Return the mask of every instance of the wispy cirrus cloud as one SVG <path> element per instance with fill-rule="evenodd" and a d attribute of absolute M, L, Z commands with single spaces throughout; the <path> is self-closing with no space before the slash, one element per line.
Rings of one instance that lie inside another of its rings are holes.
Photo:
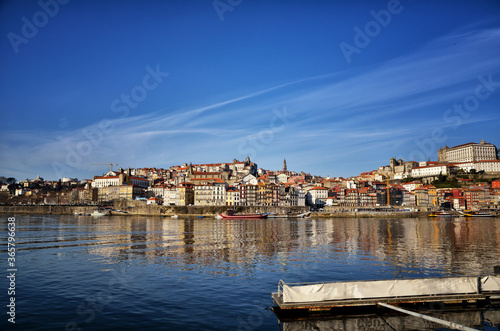
<path fill-rule="evenodd" d="M 324 159 L 326 164 L 359 151 L 377 149 L 378 156 L 374 164 L 394 153 L 391 149 L 396 144 L 388 142 L 397 138 L 399 148 L 404 148 L 404 144 L 434 127 L 447 128 L 450 124 L 443 121 L 442 114 L 447 108 L 471 94 L 477 84 L 477 76 L 493 74 L 495 81 L 500 81 L 500 29 L 466 31 L 460 34 L 445 36 L 430 42 L 413 53 L 404 55 L 363 71 L 327 74 L 284 83 L 211 104 L 193 108 L 188 106 L 175 110 L 158 110 L 147 114 L 111 120 L 112 130 L 103 134 L 102 140 L 79 164 L 69 168 L 76 174 L 81 173 L 89 175 L 95 172 L 92 163 L 115 162 L 125 166 L 165 166 L 190 161 L 213 162 L 238 158 L 242 159 L 247 155 L 241 155 L 241 144 L 256 138 L 270 128 L 275 109 L 285 108 L 294 117 L 285 123 L 282 130 L 273 133 L 270 144 L 260 144 L 261 149 L 255 148 L 257 159 L 273 160 L 296 154 L 299 148 L 303 155 Z M 30 169 L 42 168 L 46 177 L 53 177 L 52 162 L 66 163 L 69 152 L 88 139 L 85 132 L 96 132 L 98 123 L 73 131 L 44 132 L 9 131 L 3 133 L 0 155 L 4 161 L 2 167 L 3 171 L 24 173 Z M 463 120 L 463 125 L 498 120 L 490 110 Z M 295 161 L 298 168 L 306 169 L 310 158 L 298 156 Z"/>

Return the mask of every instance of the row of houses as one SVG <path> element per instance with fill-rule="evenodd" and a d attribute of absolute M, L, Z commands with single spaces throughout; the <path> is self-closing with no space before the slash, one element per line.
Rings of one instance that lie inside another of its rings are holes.
<path fill-rule="evenodd" d="M 492 185 L 471 186 L 466 188 L 437 188 L 432 185 L 425 185 L 420 181 L 415 181 L 407 183 L 389 185 L 389 195 L 387 192 L 387 185 L 381 182 L 376 181 L 372 182 L 362 182 L 357 184 L 364 186 L 350 188 L 339 186 L 328 190 L 328 196 L 325 201 L 326 206 L 372 207 L 388 205 L 397 206 L 420 207 L 439 207 L 446 203 L 447 207 L 464 210 L 467 209 L 497 208 L 500 204 L 500 180 L 492 181 Z"/>
<path fill-rule="evenodd" d="M 316 190 L 311 190 L 307 192 L 298 185 L 293 185 L 282 183 L 277 184 L 266 182 L 259 182 L 256 184 L 243 184 L 231 186 L 226 182 L 222 180 L 194 184 L 188 182 L 184 182 L 178 185 L 163 185 L 152 188 L 149 192 L 150 197 L 147 203 L 153 203 L 167 205 L 223 206 L 305 206 L 307 196 L 311 202 L 313 200 L 310 196 L 315 196 L 317 190 L 328 191 L 321 187 Z"/>
<path fill-rule="evenodd" d="M 386 186 L 382 186 L 380 182 L 375 182 L 371 185 L 359 188 L 347 188 L 343 186 L 338 186 L 329 189 L 321 186 L 303 185 L 275 184 L 259 182 L 257 185 L 245 184 L 235 187 L 222 181 L 214 183 L 206 183 L 202 185 L 195 185 L 191 183 L 182 183 L 181 185 L 164 188 L 162 194 L 157 189 L 147 202 L 166 205 L 233 206 L 309 206 L 320 207 L 331 206 L 372 207 L 389 205 L 396 206 L 437 208 L 445 204 L 456 209 L 472 209 L 497 208 L 500 204 L 500 181 L 494 181 L 492 187 L 486 186 L 473 186 L 464 189 L 458 188 L 437 188 L 432 185 L 425 185 L 419 182 L 390 185 L 388 195 Z"/>
<path fill-rule="evenodd" d="M 378 174 L 366 173 L 357 178 L 346 179 L 340 178 L 333 179 L 315 178 L 301 174 L 278 173 L 270 172 L 258 177 L 248 173 L 237 182 L 231 182 L 225 177 L 215 176 L 220 172 L 205 172 L 203 178 L 201 173 L 194 172 L 187 167 L 187 181 L 176 184 L 172 181 L 161 180 L 153 182 L 141 177 L 129 176 L 125 173 L 111 173 L 103 177 L 95 177 L 91 184 L 94 191 L 92 195 L 97 201 L 122 200 L 129 200 L 144 196 L 150 203 L 181 206 L 193 205 L 198 206 L 303 206 L 307 205 L 316 207 L 331 206 L 354 206 L 369 207 L 390 205 L 395 206 L 422 207 L 437 207 L 444 203 L 463 209 L 470 209 L 498 205 L 500 181 L 493 181 L 491 187 L 479 186 L 462 189 L 440 189 L 417 180 L 405 183 L 389 185 L 389 195 L 387 191 L 387 183 L 372 178 L 382 178 Z"/>
<path fill-rule="evenodd" d="M 308 205 L 317 207 L 328 206 L 380 206 L 389 204 L 393 206 L 418 206 L 427 207 L 438 206 L 442 203 L 453 203 L 462 208 L 469 208 L 481 204 L 494 204 L 498 196 L 496 188 L 474 187 L 450 194 L 427 184 L 437 177 L 458 172 L 483 171 L 487 173 L 500 173 L 500 160 L 493 159 L 496 149 L 483 141 L 479 144 L 471 143 L 442 150 L 441 163 L 428 161 L 420 162 L 391 159 L 390 165 L 346 179 L 314 176 L 303 172 L 299 173 L 288 171 L 285 159 L 282 171 L 270 171 L 259 168 L 248 158 L 241 162 L 236 159 L 229 163 L 195 164 L 185 164 L 167 169 L 153 168 L 122 169 L 79 182 L 75 179 L 60 180 L 52 189 L 57 192 L 67 191 L 58 195 L 59 199 L 97 202 L 102 201 L 144 199 L 151 203 L 167 205 L 240 206 L 301 206 Z M 20 185 L 15 195 L 24 196 L 41 196 L 47 184 L 41 177 L 31 181 L 27 180 Z M 401 181 L 409 176 L 419 179 L 413 182 L 389 185 L 388 181 Z"/>

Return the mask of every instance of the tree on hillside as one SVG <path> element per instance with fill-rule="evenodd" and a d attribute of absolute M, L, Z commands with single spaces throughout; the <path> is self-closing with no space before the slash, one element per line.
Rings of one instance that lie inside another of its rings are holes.
<path fill-rule="evenodd" d="M 15 184 L 17 180 L 13 177 L 9 177 L 7 178 L 4 176 L 0 176 L 0 184 L 9 184 L 9 185 L 11 184 Z"/>
<path fill-rule="evenodd" d="M 8 189 L 11 195 L 14 195 L 15 194 L 15 190 L 19 188 L 21 188 L 21 186 L 17 184 L 8 184 Z"/>

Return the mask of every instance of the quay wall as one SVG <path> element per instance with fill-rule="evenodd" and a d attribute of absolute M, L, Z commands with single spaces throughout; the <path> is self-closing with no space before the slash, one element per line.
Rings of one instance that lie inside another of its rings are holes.
<path fill-rule="evenodd" d="M 435 208 L 425 207 L 407 207 L 397 206 L 393 207 L 385 206 L 376 207 L 356 206 L 329 206 L 324 208 L 324 211 L 312 213 L 310 217 L 323 218 L 357 218 L 380 217 L 392 217 L 396 218 L 403 217 L 426 217 L 430 212 L 435 211 Z M 399 211 L 398 208 L 405 209 L 411 209 L 414 211 Z"/>
<path fill-rule="evenodd" d="M 218 213 L 225 213 L 229 207 L 225 206 L 172 206 L 148 205 L 143 201 L 116 201 L 113 205 L 108 206 L 114 209 L 126 211 L 129 215 L 162 216 L 182 215 L 191 216 L 204 216 L 211 215 L 215 216 Z M 56 205 L 38 205 L 18 206 L 15 205 L 11 206 L 0 206 L 0 214 L 41 214 L 64 215 L 71 215 L 77 213 L 90 213 L 97 209 L 97 206 L 78 206 Z M 280 214 L 284 213 L 297 214 L 304 213 L 310 209 L 307 207 L 283 207 L 261 206 L 237 206 L 232 208 L 238 213 L 276 213 Z"/>
<path fill-rule="evenodd" d="M 129 215 L 160 216 L 170 216 L 174 215 L 187 216 L 214 216 L 219 213 L 225 213 L 227 209 L 232 207 L 222 206 L 163 206 L 151 204 L 147 205 L 145 201 L 116 201 L 110 206 L 114 209 L 126 211 Z M 325 207 L 324 211 L 311 213 L 311 217 L 316 218 L 354 218 L 377 217 L 420 217 L 427 216 L 431 210 L 419 207 L 419 211 L 409 212 L 400 212 L 393 209 L 358 207 L 334 206 L 332 207 Z M 97 206 L 79 206 L 57 205 L 38 205 L 18 206 L 14 205 L 12 206 L 0 206 L 0 214 L 41 214 L 64 215 L 71 215 L 75 213 L 82 213 L 86 214 L 96 210 Z M 309 211 L 309 207 L 284 207 L 262 206 L 237 206 L 233 207 L 237 213 L 253 213 L 300 214 Z"/>
<path fill-rule="evenodd" d="M 389 212 L 381 212 L 377 211 L 369 212 L 351 212 L 347 211 L 341 212 L 317 212 L 311 213 L 310 217 L 313 218 L 405 218 L 424 217 L 428 216 L 429 212 L 425 212 L 421 211 L 417 212 L 399 212 L 395 211 Z"/>

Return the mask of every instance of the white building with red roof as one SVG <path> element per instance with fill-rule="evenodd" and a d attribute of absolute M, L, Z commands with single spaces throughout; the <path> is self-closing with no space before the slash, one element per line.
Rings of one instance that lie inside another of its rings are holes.
<path fill-rule="evenodd" d="M 148 206 L 150 204 L 162 205 L 163 203 L 163 199 L 156 197 L 152 197 L 148 199 L 147 202 Z"/>
<path fill-rule="evenodd" d="M 328 189 L 323 187 L 317 186 L 316 186 L 309 189 L 308 190 L 306 196 L 307 203 L 310 205 L 319 206 L 324 206 L 328 197 Z"/>
<path fill-rule="evenodd" d="M 495 145 L 487 143 L 483 140 L 478 144 L 473 142 L 456 146 L 450 148 L 447 146 L 438 150 L 438 159 L 439 163 L 457 163 L 477 161 L 490 160 L 497 160 L 497 149 Z"/>
<path fill-rule="evenodd" d="M 463 170 L 466 172 L 471 172 L 469 171 L 474 170 L 477 172 L 483 171 L 486 173 L 496 173 L 500 172 L 500 160 L 486 160 L 484 161 L 476 161 L 459 163 L 455 163 L 449 164 L 459 169 Z"/>
<path fill-rule="evenodd" d="M 413 168 L 411 171 L 411 176 L 415 178 L 427 177 L 443 175 L 447 175 L 451 172 L 449 171 L 450 167 L 451 166 L 439 164 L 437 165 L 431 165 Z"/>
<path fill-rule="evenodd" d="M 111 172 L 103 176 L 95 176 L 92 181 L 91 186 L 94 188 L 100 188 L 114 186 L 120 186 L 126 184 L 137 186 L 143 189 L 147 189 L 149 186 L 149 181 L 145 178 L 130 176 L 124 173 Z"/>

